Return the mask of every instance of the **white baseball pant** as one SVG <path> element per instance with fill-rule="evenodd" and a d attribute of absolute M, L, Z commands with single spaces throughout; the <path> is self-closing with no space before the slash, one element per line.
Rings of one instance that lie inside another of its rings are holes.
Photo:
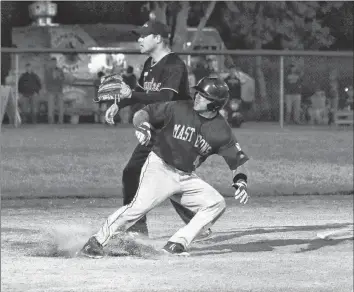
<path fill-rule="evenodd" d="M 133 200 L 129 205 L 123 206 L 107 218 L 103 225 L 95 236 L 99 243 L 105 246 L 113 235 L 120 231 L 125 231 L 143 216 L 161 203 L 169 197 L 195 212 L 196 214 L 188 224 L 177 231 L 169 240 L 173 242 L 180 243 L 187 248 L 193 240 L 204 227 L 212 225 L 222 214 L 226 207 L 225 201 L 218 191 L 201 179 L 194 173 L 186 173 L 176 169 L 168 165 L 152 151 L 148 157 L 142 169 L 138 190 Z"/>

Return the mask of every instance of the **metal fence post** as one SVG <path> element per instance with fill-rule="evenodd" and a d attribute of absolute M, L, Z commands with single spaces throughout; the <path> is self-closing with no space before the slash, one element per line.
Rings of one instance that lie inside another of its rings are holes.
<path fill-rule="evenodd" d="M 15 106 L 14 104 L 15 108 L 14 114 L 15 112 L 14 121 L 14 125 L 16 129 L 19 125 L 19 122 L 17 118 L 18 118 L 19 114 L 18 109 L 18 102 L 19 98 L 18 97 L 19 93 L 18 91 L 19 73 L 19 54 L 15 53 Z"/>
<path fill-rule="evenodd" d="M 284 56 L 280 56 L 280 100 L 279 104 L 280 108 L 280 127 L 283 128 L 284 124 Z"/>

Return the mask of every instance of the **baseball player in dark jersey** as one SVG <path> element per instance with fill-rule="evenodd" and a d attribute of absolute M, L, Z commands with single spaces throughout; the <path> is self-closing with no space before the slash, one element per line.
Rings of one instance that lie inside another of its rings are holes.
<path fill-rule="evenodd" d="M 146 61 L 137 84 L 137 88 L 132 94 L 131 98 L 124 100 L 119 103 L 119 108 L 129 105 L 143 104 L 144 105 L 152 103 L 189 99 L 189 95 L 188 72 L 185 63 L 174 53 L 169 49 L 169 30 L 167 26 L 157 21 L 149 21 L 140 28 L 133 32 L 139 36 L 138 40 L 141 52 L 151 55 Z M 130 204 L 134 197 L 138 187 L 141 170 L 152 148 L 154 138 L 151 143 L 144 145 L 138 144 L 126 166 L 123 171 L 122 181 L 123 187 L 123 205 Z M 178 213 L 185 223 L 188 223 L 195 214 L 172 200 L 173 205 Z M 146 216 L 144 216 L 134 225 L 128 231 L 141 233 L 148 235 Z M 200 236 L 207 236 L 211 231 L 207 228 Z"/>
<path fill-rule="evenodd" d="M 134 115 L 133 122 L 136 128 L 136 136 L 141 145 L 148 145 L 152 136 L 152 131 L 156 131 L 156 140 L 143 166 L 138 189 L 131 203 L 122 207 L 108 217 L 101 229 L 87 241 L 81 252 L 86 256 L 97 258 L 104 256 L 103 248 L 108 242 L 112 236 L 127 229 L 148 212 L 168 198 L 181 204 L 196 213 L 193 219 L 174 234 L 163 248 L 164 252 L 175 255 L 188 255 L 187 248 L 204 227 L 210 226 L 222 215 L 226 206 L 223 196 L 198 176 L 195 171 L 210 155 L 217 154 L 223 157 L 231 170 L 233 175 L 233 185 L 236 189 L 235 198 L 245 204 L 249 197 L 247 191 L 247 172 L 244 165 L 249 159 L 241 149 L 229 125 L 218 111 L 225 105 L 229 97 L 228 87 L 225 82 L 217 78 L 205 77 L 195 87 L 196 91 L 193 100 L 179 101 L 151 104 L 145 107 Z"/>

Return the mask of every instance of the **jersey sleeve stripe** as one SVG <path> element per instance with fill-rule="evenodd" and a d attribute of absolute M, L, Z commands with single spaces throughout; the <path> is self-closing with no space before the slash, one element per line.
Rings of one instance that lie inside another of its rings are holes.
<path fill-rule="evenodd" d="M 174 90 L 176 89 L 168 88 L 161 88 L 160 91 L 165 90 L 170 90 L 178 94 L 178 91 Z"/>

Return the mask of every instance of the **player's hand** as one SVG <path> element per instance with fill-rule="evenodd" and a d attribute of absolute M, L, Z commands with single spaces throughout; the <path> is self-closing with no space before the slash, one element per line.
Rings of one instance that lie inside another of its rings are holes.
<path fill-rule="evenodd" d="M 249 198 L 249 196 L 247 192 L 247 182 L 243 180 L 240 180 L 232 185 L 236 189 L 235 194 L 235 199 L 238 200 L 239 198 L 240 202 L 241 203 L 246 204 Z"/>
<path fill-rule="evenodd" d="M 102 77 L 101 82 L 101 84 L 99 85 L 97 97 L 94 101 L 95 102 L 105 101 L 110 100 L 114 100 L 114 101 L 119 103 L 120 100 L 130 98 L 132 94 L 132 90 L 131 89 L 123 80 L 122 76 L 118 74 L 113 74 L 108 76 Z"/>
<path fill-rule="evenodd" d="M 151 126 L 149 123 L 145 122 L 137 128 L 135 132 L 135 134 L 138 140 L 141 145 L 148 145 L 149 142 L 151 138 Z"/>
<path fill-rule="evenodd" d="M 110 107 L 108 108 L 105 114 L 105 119 L 108 124 L 113 125 L 114 125 L 114 118 L 117 113 L 118 113 L 119 109 L 118 105 L 115 103 Z"/>

